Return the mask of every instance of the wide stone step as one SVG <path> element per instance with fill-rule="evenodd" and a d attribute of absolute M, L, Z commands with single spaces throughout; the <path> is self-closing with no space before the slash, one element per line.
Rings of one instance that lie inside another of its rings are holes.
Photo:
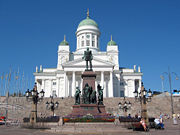
<path fill-rule="evenodd" d="M 47 131 L 55 133 L 70 134 L 96 134 L 113 133 L 120 133 L 121 131 L 121 133 L 125 132 L 123 133 L 131 132 L 131 130 L 129 130 L 120 126 L 115 125 L 111 124 L 100 124 L 98 125 L 97 123 L 91 124 L 87 123 L 89 124 L 76 124 L 76 126 L 70 125 L 65 125 L 54 128 L 51 128 L 51 130 L 47 130 Z"/>

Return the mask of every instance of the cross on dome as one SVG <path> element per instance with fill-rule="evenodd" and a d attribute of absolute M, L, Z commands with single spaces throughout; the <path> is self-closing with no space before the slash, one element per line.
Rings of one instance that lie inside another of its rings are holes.
<path fill-rule="evenodd" d="M 87 10 L 87 18 L 89 18 L 89 7 Z"/>
<path fill-rule="evenodd" d="M 64 41 L 66 41 L 66 35 L 64 35 Z"/>
<path fill-rule="evenodd" d="M 64 46 L 65 44 L 65 46 L 70 44 L 66 41 L 66 35 L 64 35 L 64 40 L 59 44 Z"/>

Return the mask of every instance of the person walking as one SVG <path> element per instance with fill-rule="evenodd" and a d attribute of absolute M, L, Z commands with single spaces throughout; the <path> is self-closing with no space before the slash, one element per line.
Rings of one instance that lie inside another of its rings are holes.
<path fill-rule="evenodd" d="M 174 112 L 173 117 L 173 123 L 174 125 L 178 125 L 176 117 L 176 114 Z"/>

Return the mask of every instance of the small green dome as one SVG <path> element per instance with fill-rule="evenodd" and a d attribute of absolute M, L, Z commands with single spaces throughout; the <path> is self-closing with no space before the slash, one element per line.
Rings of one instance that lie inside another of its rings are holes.
<path fill-rule="evenodd" d="M 115 41 L 112 40 L 112 36 L 111 34 L 111 39 L 108 43 L 108 46 L 113 46 L 117 45 Z"/>
<path fill-rule="evenodd" d="M 78 26 L 78 27 L 87 25 L 91 25 L 97 27 L 98 27 L 97 23 L 93 20 L 88 17 L 90 16 L 87 16 L 87 18 L 81 21 L 79 25 Z"/>
<path fill-rule="evenodd" d="M 64 40 L 59 44 L 62 45 L 69 45 L 69 44 L 66 40 L 66 36 L 64 34 Z"/>
<path fill-rule="evenodd" d="M 112 46 L 117 45 L 115 41 L 111 40 L 113 41 L 109 41 L 108 44 L 110 46 Z"/>
<path fill-rule="evenodd" d="M 69 43 L 68 42 L 63 40 L 60 44 L 61 45 L 69 45 Z"/>

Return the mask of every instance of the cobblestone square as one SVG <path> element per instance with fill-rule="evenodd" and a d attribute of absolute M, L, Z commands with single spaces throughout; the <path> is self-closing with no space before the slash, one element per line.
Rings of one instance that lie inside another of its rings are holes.
<path fill-rule="evenodd" d="M 172 124 L 172 120 L 170 119 L 165 121 L 165 130 L 160 130 L 150 129 L 150 131 L 148 132 L 136 131 L 124 129 L 122 128 L 120 132 L 114 132 L 112 127 L 112 130 L 105 132 L 101 133 L 103 132 L 101 130 L 97 129 L 97 131 L 93 132 L 91 128 L 91 131 L 87 126 L 87 130 L 84 128 L 87 132 L 86 133 L 82 132 L 77 134 L 88 135 L 94 134 L 99 135 L 105 134 L 103 135 L 120 135 L 118 134 L 125 135 L 180 135 L 180 120 L 178 120 L 178 125 L 174 125 Z M 19 135 L 55 135 L 59 134 L 61 135 L 65 135 L 65 133 L 59 132 L 52 132 L 49 130 L 31 129 L 27 129 L 15 126 L 7 126 L 4 125 L 0 126 L 0 135 L 10 135 L 14 134 Z M 67 131 L 71 129 L 72 128 L 64 128 L 64 131 Z M 69 135 L 76 134 L 78 133 L 68 133 L 66 132 Z M 76 128 L 76 130 L 83 130 L 79 128 L 80 129 Z M 100 130 L 101 132 L 99 132 Z"/>

